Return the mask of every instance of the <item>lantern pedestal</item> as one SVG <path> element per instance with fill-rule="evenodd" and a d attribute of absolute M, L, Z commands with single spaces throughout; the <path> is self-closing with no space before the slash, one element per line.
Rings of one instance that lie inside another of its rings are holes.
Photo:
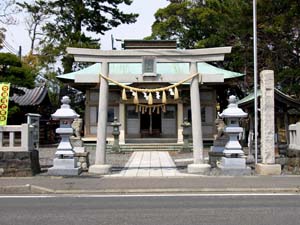
<path fill-rule="evenodd" d="M 77 168 L 77 160 L 74 158 L 67 159 L 63 159 L 55 158 L 53 161 L 53 167 L 49 168 L 48 170 L 48 174 L 54 176 L 75 176 L 80 174 L 81 170 L 78 166 Z"/>
<path fill-rule="evenodd" d="M 219 166 L 218 164 L 218 168 L 222 171 L 220 171 L 221 175 L 239 176 L 251 175 L 251 168 L 246 166 L 246 158 L 230 158 L 222 157 Z"/>

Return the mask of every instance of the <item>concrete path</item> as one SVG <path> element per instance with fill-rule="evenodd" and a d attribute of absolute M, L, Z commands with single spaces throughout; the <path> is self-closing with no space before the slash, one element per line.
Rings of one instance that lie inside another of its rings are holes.
<path fill-rule="evenodd" d="M 134 152 L 122 171 L 118 174 L 111 175 L 111 176 L 138 177 L 159 177 L 180 176 L 186 175 L 181 173 L 176 169 L 176 166 L 168 152 L 156 151 L 141 151 L 137 152 Z"/>

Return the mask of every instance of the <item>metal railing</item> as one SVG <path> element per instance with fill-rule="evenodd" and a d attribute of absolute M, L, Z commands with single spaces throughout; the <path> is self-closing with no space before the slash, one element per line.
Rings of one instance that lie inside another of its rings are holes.
<path fill-rule="evenodd" d="M 300 122 L 297 122 L 299 123 L 289 125 L 289 139 L 290 137 L 289 149 L 296 150 L 300 150 Z"/>
<path fill-rule="evenodd" d="M 33 139 L 33 135 L 34 127 L 29 124 L 24 124 L 20 125 L 14 125 L 0 126 L 0 151 L 30 151 L 35 149 Z"/>

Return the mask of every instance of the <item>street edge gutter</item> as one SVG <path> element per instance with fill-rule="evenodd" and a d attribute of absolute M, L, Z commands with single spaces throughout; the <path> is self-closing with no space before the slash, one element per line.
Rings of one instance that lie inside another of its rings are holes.
<path fill-rule="evenodd" d="M 0 195 L 7 194 L 138 194 L 145 193 L 150 194 L 173 193 L 300 193 L 300 187 L 288 188 L 168 188 L 146 189 L 113 189 L 91 190 L 56 190 L 34 185 L 26 184 L 27 185 L 4 186 L 0 186 Z"/>

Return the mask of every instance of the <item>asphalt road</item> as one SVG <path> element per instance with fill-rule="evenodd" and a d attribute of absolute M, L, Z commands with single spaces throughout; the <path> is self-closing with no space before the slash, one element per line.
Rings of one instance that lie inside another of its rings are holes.
<path fill-rule="evenodd" d="M 62 224 L 83 225 L 173 225 L 188 225 L 192 224 L 227 225 L 231 224 L 240 225 L 294 225 L 299 224 L 300 218 L 300 195 L 292 196 L 160 196 L 146 197 L 142 196 L 130 197 L 66 197 L 62 196 L 54 197 L 13 197 L 0 197 L 0 225 L 58 225 Z"/>

